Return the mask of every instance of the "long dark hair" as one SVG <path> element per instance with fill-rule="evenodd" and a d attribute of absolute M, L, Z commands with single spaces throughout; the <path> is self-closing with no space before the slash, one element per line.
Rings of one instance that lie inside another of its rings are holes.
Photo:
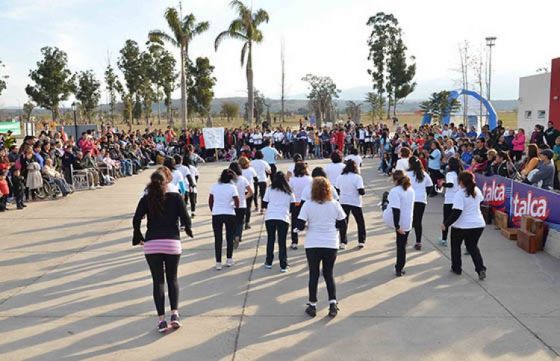
<path fill-rule="evenodd" d="M 409 158 L 409 171 L 412 171 L 414 175 L 418 182 L 422 182 L 423 181 L 425 176 L 424 169 L 422 163 L 416 156 L 413 156 Z"/>
<path fill-rule="evenodd" d="M 166 190 L 166 185 L 167 183 L 164 175 L 161 172 L 157 171 L 152 174 L 150 178 L 150 182 L 147 186 L 148 215 L 153 216 L 159 216 L 163 212 Z"/>
<path fill-rule="evenodd" d="M 459 183 L 463 185 L 465 189 L 467 196 L 471 196 L 474 198 L 476 194 L 475 190 L 476 186 L 474 175 L 472 172 L 468 171 L 464 171 L 459 174 Z"/>
<path fill-rule="evenodd" d="M 224 169 L 221 174 L 218 180 L 219 183 L 224 184 L 230 183 L 235 180 L 236 180 L 237 176 L 236 175 L 232 170 L 228 169 Z"/>
<path fill-rule="evenodd" d="M 297 177 L 301 177 L 309 175 L 307 164 L 302 161 L 300 162 L 295 163 L 294 172 L 294 176 Z"/>
<path fill-rule="evenodd" d="M 407 190 L 410 186 L 411 188 L 411 181 L 409 177 L 401 170 L 396 170 L 395 172 L 394 170 L 392 177 L 397 186 L 401 186 L 404 190 Z"/>
<path fill-rule="evenodd" d="M 289 194 L 293 193 L 289 185 L 283 172 L 279 171 L 278 170 L 273 176 L 270 188 L 276 190 Z"/>
<path fill-rule="evenodd" d="M 164 166 L 168 168 L 172 171 L 174 171 L 176 168 L 176 164 L 175 160 L 171 157 L 166 157 L 163 163 Z"/>
<path fill-rule="evenodd" d="M 345 166 L 342 172 L 342 176 L 343 175 L 350 173 L 354 173 L 356 174 L 358 173 L 358 169 L 356 163 L 352 160 L 350 159 L 345 162 Z"/>
<path fill-rule="evenodd" d="M 454 172 L 458 175 L 463 171 L 463 167 L 461 162 L 460 162 L 458 158 L 452 157 L 448 159 L 448 171 L 450 172 Z"/>
<path fill-rule="evenodd" d="M 332 163 L 340 163 L 342 162 L 342 158 L 339 151 L 334 151 L 331 155 L 331 159 Z"/>

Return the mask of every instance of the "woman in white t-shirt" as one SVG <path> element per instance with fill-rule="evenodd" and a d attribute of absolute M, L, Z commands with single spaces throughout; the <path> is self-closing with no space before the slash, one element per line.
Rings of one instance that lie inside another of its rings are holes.
<path fill-rule="evenodd" d="M 400 150 L 400 158 L 397 162 L 395 168 L 395 170 L 401 170 L 405 172 L 407 172 L 409 168 L 409 158 L 411 153 L 410 148 L 406 147 L 402 147 Z"/>
<path fill-rule="evenodd" d="M 294 176 L 294 172 L 295 166 L 298 162 L 302 162 L 303 160 L 303 158 L 300 153 L 296 153 L 293 158 L 293 163 L 290 163 L 287 170 L 286 177 L 289 182 L 290 178 Z"/>
<path fill-rule="evenodd" d="M 234 239 L 234 249 L 237 249 L 242 239 L 242 235 L 244 222 L 246 211 L 248 206 L 247 199 L 252 196 L 253 190 L 252 183 L 247 180 L 242 174 L 242 170 L 238 162 L 235 161 L 230 164 L 229 169 L 233 171 L 237 176 L 234 183 L 238 191 L 239 197 L 239 207 L 235 209 L 236 215 L 236 227 Z"/>
<path fill-rule="evenodd" d="M 304 203 L 301 209 L 296 226 L 298 230 L 304 230 L 307 221 L 307 231 L 304 244 L 308 263 L 309 275 L 309 302 L 305 312 L 312 317 L 316 317 L 317 293 L 321 264 L 329 299 L 329 315 L 334 318 L 338 312 L 335 281 L 333 272 L 339 246 L 338 228 L 345 227 L 346 215 L 340 204 L 333 200 L 332 187 L 328 179 L 321 177 L 313 178 L 311 200 Z"/>
<path fill-rule="evenodd" d="M 413 227 L 415 231 L 416 239 L 415 250 L 421 250 L 422 246 L 421 240 L 422 234 L 422 222 L 425 209 L 427 202 L 427 197 L 428 191 L 432 188 L 433 184 L 429 174 L 425 172 L 421 161 L 416 157 L 414 156 L 409 158 L 409 170 L 406 175 L 410 178 L 415 195 L 413 218 Z"/>
<path fill-rule="evenodd" d="M 306 202 L 311 200 L 312 183 L 310 183 L 303 191 L 301 197 L 301 206 Z M 315 167 L 312 172 L 311 175 L 312 178 L 322 177 L 327 178 L 327 176 L 325 170 L 321 167 Z M 338 201 L 339 199 L 338 194 L 335 187 L 329 182 L 331 189 L 333 200 Z"/>
<path fill-rule="evenodd" d="M 251 162 L 251 166 L 253 167 L 257 174 L 258 182 L 255 186 L 254 193 L 254 198 L 255 208 L 258 212 L 259 209 L 258 202 L 259 195 L 261 200 L 261 214 L 263 213 L 262 208 L 262 202 L 267 186 L 267 177 L 271 172 L 271 168 L 269 164 L 263 159 L 264 157 L 263 153 L 259 149 L 255 154 L 255 159 Z"/>
<path fill-rule="evenodd" d="M 286 241 L 290 218 L 290 212 L 292 212 L 295 204 L 295 197 L 282 172 L 277 172 L 274 176 L 270 187 L 266 190 L 263 201 L 263 208 L 267 210 L 265 217 L 265 224 L 267 232 L 267 246 L 266 259 L 264 267 L 268 269 L 272 269 L 272 264 L 274 257 L 274 248 L 276 241 L 278 241 L 281 272 L 286 272 L 288 268 L 286 245 Z"/>
<path fill-rule="evenodd" d="M 397 248 L 396 255 L 395 276 L 400 277 L 405 274 L 404 267 L 406 263 L 406 245 L 409 233 L 412 228 L 412 217 L 415 197 L 410 178 L 402 170 L 396 170 L 392 176 L 395 187 L 390 190 L 388 197 L 388 203 L 387 207 L 384 211 L 383 216 L 384 222 L 390 227 L 395 229 L 396 233 L 396 246 Z"/>
<path fill-rule="evenodd" d="M 208 202 L 212 215 L 212 226 L 214 234 L 215 244 L 216 270 L 222 270 L 222 254 L 223 232 L 224 225 L 226 230 L 227 257 L 226 266 L 229 267 L 233 266 L 233 244 L 235 232 L 236 220 L 236 216 L 235 209 L 239 207 L 239 195 L 236 187 L 234 183 L 236 176 L 234 172 L 228 169 L 223 170 L 217 184 L 213 185 L 210 191 Z"/>
<path fill-rule="evenodd" d="M 171 179 L 170 184 L 176 187 L 181 195 L 185 194 L 187 188 L 186 184 L 185 179 L 180 171 L 176 169 L 176 164 L 175 160 L 171 157 L 166 157 L 163 164 L 166 167 L 170 170 L 172 178 Z"/>
<path fill-rule="evenodd" d="M 190 203 L 191 213 L 191 218 L 195 217 L 196 208 L 197 200 L 197 184 L 199 176 L 199 172 L 195 165 L 193 160 L 189 157 L 183 157 L 183 163 L 189 170 L 191 174 L 192 179 L 192 183 L 190 186 L 188 196 L 188 202 Z"/>
<path fill-rule="evenodd" d="M 242 176 L 246 178 L 249 182 L 253 184 L 253 191 L 252 195 L 247 197 L 247 204 L 244 221 L 244 229 L 247 230 L 251 228 L 250 224 L 251 212 L 251 206 L 252 202 L 255 197 L 255 193 L 258 186 L 258 180 L 257 173 L 251 165 L 250 161 L 247 157 L 241 156 L 238 161 L 242 169 Z"/>
<path fill-rule="evenodd" d="M 336 187 L 339 191 L 339 201 L 347 216 L 347 222 L 348 224 L 350 214 L 352 214 L 357 224 L 358 234 L 358 247 L 362 249 L 365 245 L 366 235 L 366 230 L 362 207 L 362 197 L 365 193 L 363 179 L 359 173 L 359 169 L 355 162 L 351 160 L 347 160 L 341 175 L 337 179 Z M 341 233 L 341 241 L 340 248 L 345 249 L 348 243 L 347 234 L 347 229 L 343 229 Z"/>
<path fill-rule="evenodd" d="M 458 179 L 459 174 L 463 171 L 462 163 L 457 157 L 453 157 L 448 159 L 448 169 L 446 175 L 446 179 L 444 185 L 445 190 L 443 210 L 443 219 L 444 221 L 450 216 L 452 211 L 452 207 L 455 196 L 460 189 Z M 447 240 L 448 232 L 447 228 L 444 230 L 442 230 L 442 237 L 439 243 L 443 246 L 446 247 L 448 243 Z"/>
<path fill-rule="evenodd" d="M 291 215 L 292 229 L 298 217 L 301 207 L 301 200 L 304 189 L 312 183 L 312 179 L 309 175 L 307 164 L 303 162 L 299 162 L 295 164 L 294 173 L 294 177 L 291 177 L 289 181 L 289 185 L 293 192 L 295 196 L 295 205 Z M 297 249 L 298 243 L 298 233 L 291 231 L 291 249 Z"/>
<path fill-rule="evenodd" d="M 326 166 L 325 169 L 326 174 L 329 181 L 333 186 L 337 187 L 337 181 L 338 177 L 342 174 L 342 171 L 346 165 L 342 162 L 342 158 L 340 152 L 334 151 L 331 155 L 331 163 Z"/>
<path fill-rule="evenodd" d="M 451 227 L 451 246 L 452 272 L 459 275 L 462 273 L 461 246 L 464 241 L 468 252 L 471 256 L 480 280 L 486 279 L 486 269 L 478 246 L 478 242 L 484 230 L 486 224 L 480 209 L 480 205 L 484 198 L 481 191 L 476 185 L 474 178 L 474 174 L 468 171 L 464 171 L 460 173 L 458 180 L 461 189 L 455 195 L 452 207 L 452 213 L 445 221 L 440 228 L 444 230 Z"/>
<path fill-rule="evenodd" d="M 359 169 L 361 168 L 363 160 L 361 156 L 359 155 L 358 154 L 358 149 L 354 147 L 352 147 L 350 151 L 350 154 L 345 157 L 345 161 L 349 160 L 353 160 L 355 162 Z"/>

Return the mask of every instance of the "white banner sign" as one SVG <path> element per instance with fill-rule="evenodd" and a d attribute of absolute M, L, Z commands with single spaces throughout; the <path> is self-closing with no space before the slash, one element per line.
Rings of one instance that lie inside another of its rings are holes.
<path fill-rule="evenodd" d="M 224 128 L 203 128 L 203 133 L 204 141 L 206 149 L 214 149 L 218 148 L 219 149 L 224 148 Z"/>

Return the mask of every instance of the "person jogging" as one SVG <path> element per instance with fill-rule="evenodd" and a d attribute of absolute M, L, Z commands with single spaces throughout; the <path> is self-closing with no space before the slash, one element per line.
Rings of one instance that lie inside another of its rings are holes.
<path fill-rule="evenodd" d="M 415 250 L 422 250 L 422 224 L 424 212 L 427 204 L 427 194 L 432 189 L 433 185 L 431 178 L 424 170 L 422 163 L 417 157 L 413 156 L 409 158 L 409 170 L 406 174 L 410 178 L 415 197 L 414 201 L 413 222 L 413 226 L 415 233 L 416 239 Z"/>
<path fill-rule="evenodd" d="M 363 179 L 359 173 L 359 168 L 353 160 L 347 160 L 341 174 L 337 179 L 336 187 L 340 193 L 339 201 L 347 216 L 347 225 L 351 213 L 352 214 L 357 224 L 358 234 L 358 247 L 362 249 L 365 245 L 366 235 L 366 230 L 362 207 L 362 197 L 365 193 Z M 348 242 L 347 229 L 343 232 L 340 247 L 341 249 L 345 249 Z"/>
<path fill-rule="evenodd" d="M 448 170 L 446 174 L 446 179 L 444 185 L 445 191 L 443 209 L 443 222 L 451 215 L 453 203 L 455 196 L 460 189 L 458 179 L 459 175 L 463 170 L 463 168 L 460 160 L 454 157 L 449 159 L 448 164 Z M 446 247 L 448 243 L 447 239 L 449 231 L 447 227 L 445 230 L 442 230 L 442 237 L 440 241 L 440 245 Z"/>
<path fill-rule="evenodd" d="M 167 185 L 168 181 L 161 172 L 156 171 L 151 175 L 146 194 L 142 196 L 137 206 L 133 219 L 133 245 L 144 245 L 145 257 L 149 266 L 153 282 L 153 297 L 158 317 L 157 330 L 162 333 L 169 331 L 169 327 L 165 318 L 165 280 L 167 280 L 168 288 L 168 293 L 171 309 L 171 316 L 170 323 L 171 327 L 176 329 L 181 326 L 178 310 L 179 288 L 177 277 L 178 267 L 182 250 L 178 221 L 184 226 L 186 234 L 192 238 L 191 222 L 182 196 L 175 192 L 167 192 Z M 144 236 L 141 231 L 141 220 L 147 215 L 147 231 Z"/>
<path fill-rule="evenodd" d="M 296 163 L 294 170 L 294 176 L 290 178 L 289 185 L 293 192 L 295 196 L 295 205 L 291 217 L 292 225 L 294 225 L 298 217 L 301 206 L 302 195 L 305 188 L 311 184 L 312 179 L 309 175 L 307 164 L 303 162 L 298 162 L 300 163 Z M 297 250 L 298 246 L 299 237 L 297 232 L 291 231 L 291 249 Z"/>

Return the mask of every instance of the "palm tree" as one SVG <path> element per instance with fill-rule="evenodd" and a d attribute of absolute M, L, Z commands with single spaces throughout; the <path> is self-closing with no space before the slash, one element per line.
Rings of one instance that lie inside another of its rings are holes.
<path fill-rule="evenodd" d="M 203 22 L 197 23 L 194 15 L 190 14 L 181 19 L 175 8 L 168 8 L 165 13 L 165 18 L 171 31 L 171 35 L 159 30 L 153 30 L 149 32 L 149 40 L 154 42 L 165 41 L 180 49 L 181 85 L 181 114 L 184 128 L 187 128 L 187 92 L 186 81 L 187 75 L 186 62 L 188 58 L 188 51 L 191 40 L 196 36 L 208 30 L 209 26 L 209 22 Z"/>
<path fill-rule="evenodd" d="M 269 19 L 268 13 L 262 9 L 254 12 L 239 0 L 233 0 L 230 4 L 233 8 L 237 10 L 238 18 L 232 21 L 228 29 L 220 33 L 215 40 L 215 49 L 217 50 L 222 40 L 229 37 L 229 38 L 241 40 L 244 44 L 241 51 L 241 66 L 243 66 L 246 58 L 246 71 L 248 94 L 248 123 L 252 124 L 254 113 L 254 97 L 253 78 L 252 55 L 252 49 L 253 43 L 261 43 L 263 39 L 263 34 L 257 27 L 264 22 L 268 23 Z"/>

